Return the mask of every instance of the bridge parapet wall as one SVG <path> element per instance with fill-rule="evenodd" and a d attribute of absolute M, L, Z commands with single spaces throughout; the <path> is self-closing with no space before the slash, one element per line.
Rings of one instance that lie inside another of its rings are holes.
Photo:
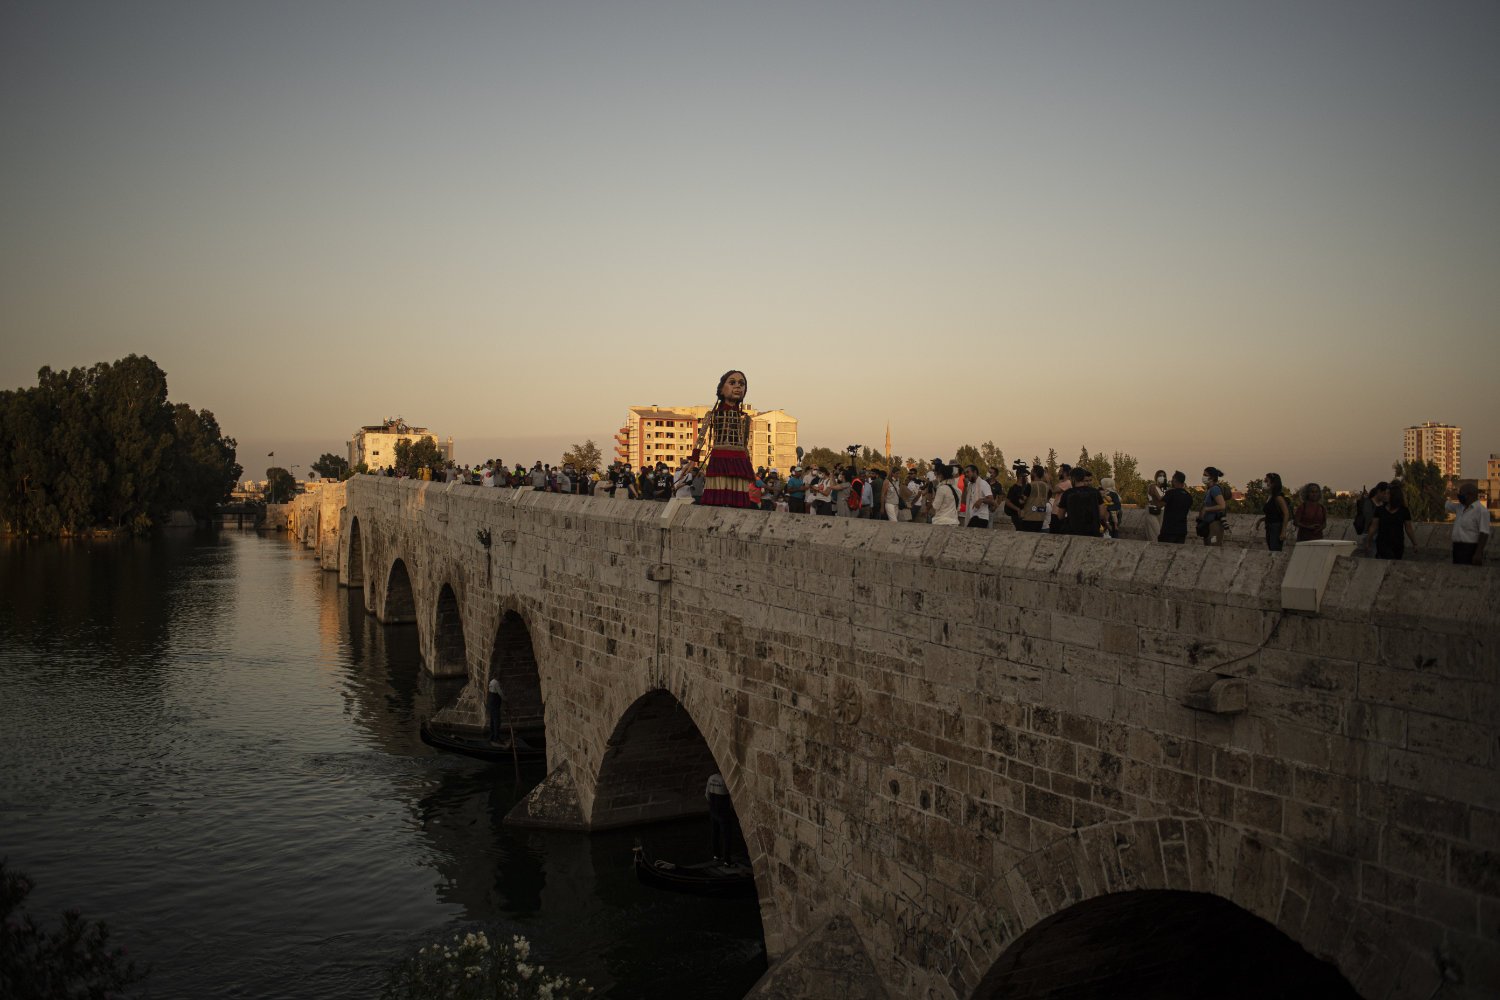
<path fill-rule="evenodd" d="M 359 518 L 368 605 L 378 611 L 393 561 L 403 560 L 416 592 L 419 627 L 430 631 L 438 591 L 447 584 L 459 595 L 471 682 L 453 712 L 475 718 L 498 618 L 511 609 L 527 620 L 541 676 L 551 762 L 576 788 L 582 825 L 598 822 L 621 799 L 606 766 L 630 732 L 618 726 L 645 693 L 667 690 L 691 716 L 729 783 L 752 850 L 769 952 L 846 916 L 892 995 L 969 996 L 1019 935 L 1075 902 L 1103 894 L 1150 887 L 1213 893 L 1273 923 L 1313 954 L 1335 963 L 1364 996 L 1428 996 L 1447 976 L 1453 996 L 1490 996 L 1500 985 L 1500 582 L 1495 575 L 1441 564 L 1339 559 L 1317 616 L 1281 611 L 1279 595 L 1286 559 L 1259 550 L 1166 546 L 636 503 L 358 478 L 349 484 L 346 519 Z M 1206 711 L 1203 688 L 1222 680 L 1244 693 L 1243 712 Z"/>

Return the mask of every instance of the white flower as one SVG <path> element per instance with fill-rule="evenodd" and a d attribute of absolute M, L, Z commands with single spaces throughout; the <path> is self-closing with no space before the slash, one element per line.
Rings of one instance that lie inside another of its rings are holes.
<path fill-rule="evenodd" d="M 523 980 L 530 978 L 533 972 L 533 967 L 523 962 L 518 962 L 516 968 L 518 973 Z"/>

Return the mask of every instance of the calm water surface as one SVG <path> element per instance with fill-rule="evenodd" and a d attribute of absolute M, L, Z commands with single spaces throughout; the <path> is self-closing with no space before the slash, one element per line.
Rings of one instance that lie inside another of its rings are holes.
<path fill-rule="evenodd" d="M 595 835 L 504 831 L 499 822 L 522 793 L 510 769 L 438 753 L 418 741 L 417 720 L 429 710 L 413 627 L 382 628 L 307 552 L 280 538 L 230 532 L 121 543 L 10 543 L 0 550 L 0 854 L 39 883 L 29 905 L 38 916 L 74 906 L 108 921 L 133 956 L 153 964 L 147 995 L 155 997 L 367 997 L 377 993 L 387 965 L 429 940 L 480 922 L 530 936 L 548 967 L 587 978 L 611 997 L 739 997 L 765 968 L 757 906 L 661 894 L 638 886 L 629 867 L 631 842 L 640 834 L 661 854 L 702 854 L 707 833 L 695 823 Z"/>

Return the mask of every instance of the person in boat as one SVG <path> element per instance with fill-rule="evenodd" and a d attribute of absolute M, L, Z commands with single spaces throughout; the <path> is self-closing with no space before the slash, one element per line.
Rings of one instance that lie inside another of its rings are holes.
<path fill-rule="evenodd" d="M 491 742 L 499 743 L 501 735 L 501 719 L 503 704 L 503 697 L 500 684 L 498 679 L 490 679 L 487 698 L 488 731 Z"/>
<path fill-rule="evenodd" d="M 713 773 L 708 779 L 705 794 L 709 808 L 711 828 L 711 853 L 714 859 L 727 862 L 732 860 L 734 846 L 739 834 L 737 819 L 725 781 L 720 773 Z"/>

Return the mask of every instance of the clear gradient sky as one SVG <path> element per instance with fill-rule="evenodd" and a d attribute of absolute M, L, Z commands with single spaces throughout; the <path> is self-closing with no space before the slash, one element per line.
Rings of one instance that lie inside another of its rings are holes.
<path fill-rule="evenodd" d="M 751 404 L 798 415 L 804 445 L 881 444 L 889 420 L 898 454 L 928 456 L 992 438 L 1009 456 L 1125 449 L 1148 470 L 1220 466 L 1236 484 L 1269 471 L 1351 487 L 1386 475 L 1406 424 L 1435 419 L 1463 426 L 1466 474 L 1500 445 L 1500 10 L 1495 0 L 1102 0 L 1098 2 L 434 2 L 10 2 L 0 6 L 0 386 L 34 385 L 36 371 L 147 353 L 167 371 L 173 399 L 214 410 L 250 474 L 342 450 L 354 427 L 398 414 L 457 439 L 460 459 L 548 460 L 586 436 L 607 449 L 628 405 L 704 403 L 723 369 L 748 372 Z"/>

